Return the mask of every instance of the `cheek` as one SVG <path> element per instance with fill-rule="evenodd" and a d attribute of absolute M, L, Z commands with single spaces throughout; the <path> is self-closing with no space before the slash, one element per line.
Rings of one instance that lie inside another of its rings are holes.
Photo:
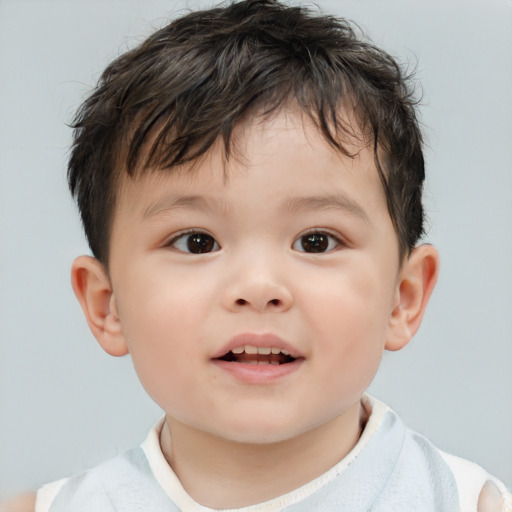
<path fill-rule="evenodd" d="M 194 330 L 194 319 L 185 315 L 191 308 L 179 301 L 167 301 L 168 307 L 164 309 L 156 297 L 149 300 L 141 301 L 142 307 L 138 308 L 126 323 L 125 335 L 134 367 L 141 383 L 149 396 L 166 412 L 186 410 L 190 397 L 197 395 L 196 384 L 193 376 L 199 374 L 201 361 L 197 341 L 192 334 Z"/>
<path fill-rule="evenodd" d="M 338 386 L 367 385 L 377 370 L 384 350 L 388 325 L 391 291 L 391 281 L 387 278 L 383 278 L 379 269 L 369 265 L 357 272 L 353 271 L 342 272 L 334 279 L 325 284 L 309 301 L 309 322 L 315 326 L 312 336 L 315 336 L 319 355 L 326 354 L 325 364 L 332 367 L 333 383 Z"/>
<path fill-rule="evenodd" d="M 390 311 L 392 292 L 392 285 L 390 279 L 382 275 L 377 267 L 370 265 L 361 265 L 362 268 L 355 270 L 353 266 L 348 265 L 335 275 L 329 274 L 320 287 L 309 287 L 304 305 L 311 310 L 311 319 L 320 325 L 325 325 L 327 332 L 336 332 L 345 339 L 354 339 L 378 338 L 384 334 Z"/>
<path fill-rule="evenodd" d="M 123 278 L 123 287 L 120 291 L 119 313 L 121 317 L 124 332 L 131 344 L 137 344 L 142 338 L 145 344 L 173 339 L 182 337 L 182 333 L 189 333 L 197 328 L 197 322 L 205 313 L 205 309 L 211 302 L 211 286 L 199 275 L 189 269 L 163 262 L 156 258 L 148 263 L 134 269 L 130 276 Z"/>
<path fill-rule="evenodd" d="M 193 372 L 193 365 L 197 363 L 198 340 L 194 336 L 205 313 L 196 288 L 192 283 L 188 285 L 178 276 L 174 279 L 165 279 L 157 270 L 155 279 L 152 274 L 144 274 L 145 278 L 128 282 L 119 295 L 120 299 L 118 306 L 123 332 L 136 370 L 142 383 L 150 395 L 156 400 L 155 391 L 160 386 L 167 390 L 170 383 L 180 381 L 185 376 Z"/>

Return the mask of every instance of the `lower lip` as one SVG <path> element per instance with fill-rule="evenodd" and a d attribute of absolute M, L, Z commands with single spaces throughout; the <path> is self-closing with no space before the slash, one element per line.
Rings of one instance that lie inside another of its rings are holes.
<path fill-rule="evenodd" d="M 267 384 L 283 378 L 297 371 L 303 363 L 304 359 L 297 359 L 292 362 L 278 365 L 266 364 L 249 364 L 230 362 L 217 359 L 211 361 L 222 370 L 228 373 L 238 380 L 250 384 Z"/>

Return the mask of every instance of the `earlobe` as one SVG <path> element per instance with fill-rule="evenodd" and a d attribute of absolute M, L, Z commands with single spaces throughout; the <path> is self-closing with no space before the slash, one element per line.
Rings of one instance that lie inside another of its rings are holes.
<path fill-rule="evenodd" d="M 95 258 L 88 256 L 79 256 L 73 263 L 71 273 L 72 288 L 81 306 L 92 333 L 106 352 L 114 356 L 122 356 L 128 354 L 128 348 L 122 330 L 117 309 L 116 299 L 112 291 L 110 280 L 103 265 Z"/>
<path fill-rule="evenodd" d="M 439 271 L 439 256 L 437 251 L 432 245 L 424 244 L 414 249 L 404 264 L 400 273 L 395 304 L 390 316 L 388 337 L 385 348 L 392 351 L 401 349 L 408 343 L 417 331 L 421 323 L 430 297 L 436 283 Z"/>

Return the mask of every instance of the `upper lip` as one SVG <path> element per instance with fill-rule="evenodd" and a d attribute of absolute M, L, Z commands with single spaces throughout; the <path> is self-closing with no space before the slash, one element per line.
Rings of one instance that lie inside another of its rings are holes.
<path fill-rule="evenodd" d="M 243 333 L 234 336 L 221 348 L 213 354 L 212 359 L 220 358 L 224 356 L 234 349 L 242 346 L 249 345 L 257 347 L 261 347 L 276 348 L 287 351 L 294 359 L 304 357 L 296 348 L 276 335 L 271 333 L 258 334 L 252 333 Z"/>

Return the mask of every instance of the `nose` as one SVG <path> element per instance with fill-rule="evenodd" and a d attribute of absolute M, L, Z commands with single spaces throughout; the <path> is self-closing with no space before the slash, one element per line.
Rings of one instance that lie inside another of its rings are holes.
<path fill-rule="evenodd" d="M 291 308 L 293 301 L 291 290 L 285 282 L 285 275 L 278 269 L 261 263 L 256 265 L 235 269 L 224 289 L 222 301 L 225 308 L 231 311 L 237 312 L 245 310 L 253 310 L 257 312 L 285 312 Z"/>

